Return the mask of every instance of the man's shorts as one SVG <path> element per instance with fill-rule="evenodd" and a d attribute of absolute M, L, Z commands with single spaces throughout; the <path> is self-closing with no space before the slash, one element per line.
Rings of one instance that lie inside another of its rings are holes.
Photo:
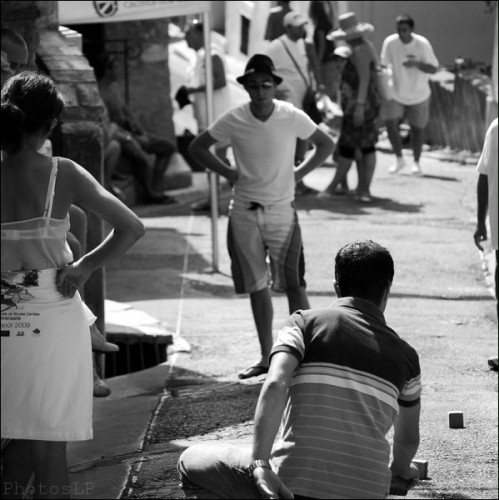
<path fill-rule="evenodd" d="M 228 251 L 231 258 L 231 269 L 236 293 L 240 294 L 256 292 L 262 290 L 270 285 L 273 290 L 282 292 L 292 288 L 305 287 L 304 275 L 305 271 L 301 232 L 296 212 L 292 203 L 263 206 L 254 202 L 250 203 L 232 200 L 229 212 L 229 220 L 227 238 Z"/>
<path fill-rule="evenodd" d="M 393 100 L 386 101 L 384 105 L 384 116 L 385 120 L 397 120 L 407 118 L 409 125 L 418 128 L 425 128 L 429 119 L 429 110 L 430 98 L 420 104 L 412 105 L 405 105 L 392 99 Z"/>

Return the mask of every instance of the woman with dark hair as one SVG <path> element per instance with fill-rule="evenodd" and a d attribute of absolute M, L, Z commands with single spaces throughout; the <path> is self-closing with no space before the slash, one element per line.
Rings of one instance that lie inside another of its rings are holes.
<path fill-rule="evenodd" d="M 144 227 L 139 218 L 98 183 L 84 168 L 67 158 L 50 158 L 38 152 L 57 122 L 65 106 L 65 99 L 48 76 L 24 71 L 7 80 L 1 94 L 1 270 L 2 304 L 1 375 L 1 437 L 12 440 L 3 453 L 2 491 L 13 493 L 12 498 L 22 497 L 29 478 L 34 473 L 35 497 L 69 498 L 70 490 L 67 470 L 66 441 L 92 439 L 92 391 L 93 383 L 89 328 L 79 292 L 92 273 L 130 248 L 144 233 Z M 69 226 L 69 211 L 72 204 L 76 204 L 96 214 L 111 227 L 111 232 L 98 246 L 75 261 L 67 242 Z M 19 486 L 13 492 L 12 485 Z"/>

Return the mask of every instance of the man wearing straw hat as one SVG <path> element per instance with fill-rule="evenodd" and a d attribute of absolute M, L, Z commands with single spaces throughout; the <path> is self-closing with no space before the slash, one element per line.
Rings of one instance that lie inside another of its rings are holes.
<path fill-rule="evenodd" d="M 414 158 L 411 173 L 415 175 L 421 175 L 420 159 L 424 138 L 424 130 L 429 120 L 429 106 L 431 91 L 429 83 L 430 75 L 436 72 L 439 64 L 429 40 L 413 32 L 415 24 L 413 19 L 408 15 L 401 15 L 396 18 L 397 33 L 388 36 L 383 43 L 381 54 L 381 63 L 391 67 L 393 76 L 393 99 L 386 102 L 386 123 L 388 136 L 396 156 L 396 162 L 388 171 L 394 174 L 402 170 L 406 165 L 402 152 L 402 146 L 398 128 L 400 121 L 406 117 L 411 128 L 412 145 Z"/>

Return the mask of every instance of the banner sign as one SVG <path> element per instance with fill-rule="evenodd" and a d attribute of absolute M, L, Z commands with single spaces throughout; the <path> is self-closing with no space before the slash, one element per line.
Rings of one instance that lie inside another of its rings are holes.
<path fill-rule="evenodd" d="M 59 15 L 59 24 L 62 25 L 132 21 L 180 16 L 209 12 L 211 8 L 211 2 L 207 1 L 58 1 Z"/>

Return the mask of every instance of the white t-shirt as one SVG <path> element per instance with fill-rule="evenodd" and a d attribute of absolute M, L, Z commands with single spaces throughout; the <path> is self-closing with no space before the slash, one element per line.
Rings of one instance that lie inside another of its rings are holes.
<path fill-rule="evenodd" d="M 196 52 L 196 58 L 194 63 L 189 69 L 189 82 L 192 87 L 197 87 L 205 85 L 205 50 L 202 48 Z M 231 107 L 228 82 L 224 87 L 213 90 L 213 118 L 215 120 Z M 194 116 L 197 121 L 199 132 L 207 128 L 206 97 L 206 91 L 193 93 L 194 100 L 193 107 Z M 216 55 L 220 57 L 225 69 L 226 63 L 223 55 L 218 49 L 216 45 L 212 45 L 211 51 L 211 55 Z"/>
<path fill-rule="evenodd" d="M 293 201 L 295 185 L 294 174 L 294 157 L 297 138 L 307 139 L 316 131 L 317 125 L 302 111 L 283 101 L 274 100 L 275 107 L 271 116 L 264 123 L 253 116 L 249 102 L 231 109 L 207 129 L 210 135 L 218 141 L 230 140 L 239 177 L 233 189 L 233 199 L 246 202 L 257 202 L 267 205 Z"/>
<path fill-rule="evenodd" d="M 275 67 L 275 73 L 279 76 L 283 78 L 283 82 L 277 87 L 278 91 L 288 91 L 285 101 L 293 103 L 297 108 L 301 109 L 307 85 L 297 69 L 283 45 L 283 41 L 297 63 L 307 81 L 309 81 L 308 62 L 304 40 L 292 41 L 286 34 L 272 41 L 266 49 L 264 53 L 271 58 Z"/>
<path fill-rule="evenodd" d="M 488 187 L 489 203 L 488 210 L 490 223 L 491 239 L 491 245 L 493 249 L 499 250 L 498 237 L 498 199 L 499 197 L 498 188 L 498 120 L 497 117 L 490 125 L 485 137 L 484 146 L 477 167 L 477 173 L 487 175 L 488 181 Z"/>
<path fill-rule="evenodd" d="M 405 105 L 414 105 L 419 104 L 427 100 L 430 96 L 431 92 L 429 84 L 430 74 L 424 72 L 416 68 L 406 68 L 402 63 L 409 57 L 438 67 L 439 63 L 428 40 L 421 36 L 413 33 L 411 42 L 406 44 L 401 41 L 398 34 L 393 34 L 386 38 L 383 44 L 381 54 L 381 64 L 391 67 L 393 75 L 394 95 L 394 100 Z"/>

